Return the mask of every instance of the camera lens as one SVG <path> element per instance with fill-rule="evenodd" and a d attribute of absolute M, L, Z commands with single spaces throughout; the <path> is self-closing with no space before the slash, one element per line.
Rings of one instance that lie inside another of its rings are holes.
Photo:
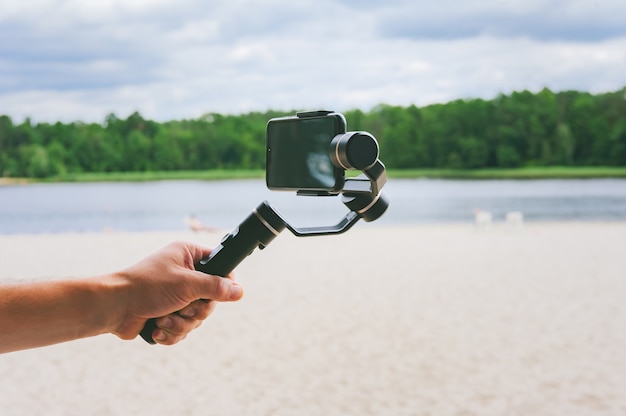
<path fill-rule="evenodd" d="M 350 169 L 365 170 L 372 166 L 378 158 L 379 154 L 379 148 L 376 139 L 368 133 L 362 132 L 349 132 L 335 137 L 331 143 L 331 151 L 330 149 L 331 160 L 338 166 L 346 170 Z"/>
<path fill-rule="evenodd" d="M 348 142 L 346 148 L 346 155 L 351 165 L 357 169 L 367 169 L 376 161 L 379 155 L 379 150 L 377 142 L 372 136 L 359 133 L 352 136 Z"/>

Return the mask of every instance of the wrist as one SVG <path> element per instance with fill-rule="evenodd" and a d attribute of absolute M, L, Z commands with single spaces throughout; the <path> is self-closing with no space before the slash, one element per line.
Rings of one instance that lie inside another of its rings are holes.
<path fill-rule="evenodd" d="M 94 327 L 98 329 L 98 334 L 111 333 L 115 333 L 124 321 L 127 311 L 128 299 L 127 280 L 120 272 L 107 274 L 92 278 L 94 285 L 95 297 L 94 308 L 97 309 L 94 318 Z"/>

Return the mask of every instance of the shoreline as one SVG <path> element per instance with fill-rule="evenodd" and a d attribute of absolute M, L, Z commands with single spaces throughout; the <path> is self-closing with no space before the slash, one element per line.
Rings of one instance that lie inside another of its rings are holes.
<path fill-rule="evenodd" d="M 592 166 L 578 167 L 555 166 L 551 167 L 531 168 L 458 170 L 448 169 L 387 169 L 387 176 L 392 179 L 439 179 L 462 180 L 532 180 L 555 179 L 621 179 L 626 178 L 626 167 L 596 167 Z M 87 183 L 110 182 L 145 182 L 175 180 L 226 180 L 249 179 L 261 179 L 265 177 L 265 171 L 260 169 L 252 170 L 235 169 L 229 170 L 181 171 L 123 172 L 70 174 L 47 178 L 22 178 L 0 177 L 0 186 L 21 185 L 44 183 Z M 354 172 L 349 171 L 346 175 L 351 176 Z"/>
<path fill-rule="evenodd" d="M 382 229 L 388 231 L 414 229 L 471 229 L 477 231 L 493 232 L 502 231 L 506 232 L 513 231 L 522 231 L 526 228 L 534 228 L 547 227 L 552 228 L 567 227 L 620 226 L 626 225 L 626 219 L 612 219 L 568 220 L 531 220 L 525 219 L 521 225 L 509 224 L 503 220 L 495 221 L 486 225 L 478 225 L 470 221 L 448 222 L 426 222 L 406 224 L 384 223 L 386 224 L 358 222 L 357 228 L 372 229 Z M 232 230 L 236 225 L 230 228 L 216 228 L 210 231 L 206 230 L 195 231 L 185 228 L 173 229 L 134 230 L 105 228 L 101 230 L 93 230 L 77 231 L 73 230 L 34 232 L 24 232 L 0 233 L 0 238 L 23 237 L 73 236 L 130 235 L 140 236 L 145 235 L 184 235 L 201 238 L 206 237 L 210 239 L 216 236 L 221 237 Z M 292 235 L 288 230 L 284 230 L 280 235 Z M 320 237 L 312 237 L 316 239 Z"/>
<path fill-rule="evenodd" d="M 33 183 L 27 178 L 16 178 L 0 177 L 0 186 L 22 185 L 27 185 L 31 183 Z"/>

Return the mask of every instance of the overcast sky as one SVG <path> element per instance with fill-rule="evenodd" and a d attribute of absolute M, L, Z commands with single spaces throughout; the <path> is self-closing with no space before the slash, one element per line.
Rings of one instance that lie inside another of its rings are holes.
<path fill-rule="evenodd" d="M 238 113 L 252 111 L 326 108 L 341 111 L 357 108 L 367 111 L 377 104 L 422 105 L 462 98 L 494 98 L 497 94 L 526 89 L 536 92 L 545 86 L 555 91 L 574 89 L 595 92 L 614 91 L 626 86 L 626 0 L 438 0 L 434 1 L 408 0 L 246 0 L 22 0 L 1 2 L 0 9 L 0 112 L 20 121 L 29 116 L 35 121 L 102 121 L 109 112 L 124 118 L 133 111 L 159 121 L 198 117 L 207 112 Z"/>

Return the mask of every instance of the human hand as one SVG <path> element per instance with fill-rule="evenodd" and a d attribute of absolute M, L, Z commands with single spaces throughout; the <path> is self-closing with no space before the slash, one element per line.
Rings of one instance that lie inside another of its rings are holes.
<path fill-rule="evenodd" d="M 199 326 L 215 309 L 217 302 L 240 300 L 244 291 L 231 274 L 225 278 L 206 274 L 195 270 L 194 264 L 211 253 L 210 249 L 189 242 L 174 242 L 126 270 L 114 274 L 116 285 L 120 285 L 122 296 L 117 296 L 115 309 L 120 312 L 112 323 L 111 332 L 123 339 L 134 339 L 141 330 L 148 319 L 155 318 L 157 327 L 151 335 L 158 344 L 171 345 L 184 339 L 188 333 Z"/>

